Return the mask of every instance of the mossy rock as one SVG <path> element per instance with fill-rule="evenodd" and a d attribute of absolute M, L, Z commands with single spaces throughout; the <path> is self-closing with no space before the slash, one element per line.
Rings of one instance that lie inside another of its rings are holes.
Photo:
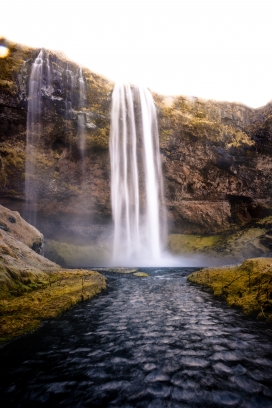
<path fill-rule="evenodd" d="M 63 266 L 76 267 L 89 267 L 95 264 L 102 264 L 109 258 L 109 254 L 107 250 L 100 246 L 92 245 L 80 246 L 47 239 L 45 241 L 44 250 L 45 256 L 52 261 L 58 263 Z"/>
<path fill-rule="evenodd" d="M 2 297 L 0 300 L 0 344 L 8 341 L 38 327 L 42 320 L 55 317 L 76 303 L 90 298 L 106 288 L 106 278 L 96 272 L 88 270 L 61 270 L 61 267 L 59 271 L 44 273 L 47 279 L 43 281 L 37 281 L 36 285 L 32 283 L 28 286 L 18 284 L 11 292 L 9 296 Z"/>
<path fill-rule="evenodd" d="M 246 315 L 252 315 L 271 323 L 272 321 L 272 258 L 257 258 L 245 260 L 240 266 L 230 266 L 215 268 L 206 268 L 200 271 L 197 271 L 187 277 L 190 282 L 206 286 L 212 289 L 214 295 L 219 296 L 224 298 L 230 306 L 235 306 L 241 308 Z"/>
<path fill-rule="evenodd" d="M 135 273 L 138 269 L 124 268 L 116 268 L 114 269 L 109 269 L 109 272 L 113 272 L 123 274 L 131 274 Z"/>
<path fill-rule="evenodd" d="M 186 234 L 170 234 L 168 237 L 168 247 L 172 253 L 178 254 L 188 252 L 195 252 L 202 251 L 209 248 L 214 248 L 223 238 L 219 235 L 205 236 L 201 236 Z"/>
<path fill-rule="evenodd" d="M 133 276 L 140 277 L 148 277 L 149 275 L 147 273 L 143 272 L 138 271 L 140 272 L 133 273 Z"/>

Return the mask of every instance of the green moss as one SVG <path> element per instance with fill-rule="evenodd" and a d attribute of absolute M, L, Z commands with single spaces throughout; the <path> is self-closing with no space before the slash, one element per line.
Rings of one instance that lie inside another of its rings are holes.
<path fill-rule="evenodd" d="M 47 280 L 39 282 L 35 285 L 32 283 L 27 286 L 17 284 L 20 290 L 10 292 L 10 295 L 0 299 L 0 343 L 3 343 L 34 329 L 39 326 L 41 320 L 55 317 L 68 308 L 78 302 L 92 297 L 106 287 L 106 280 L 103 276 L 96 272 L 91 271 L 77 270 L 70 271 L 66 270 L 46 274 Z M 23 287 L 23 291 L 20 291 Z"/>
<path fill-rule="evenodd" d="M 25 157 L 25 152 L 21 150 L 16 148 L 12 148 L 1 144 L 0 149 L 0 160 L 1 164 L 0 177 L 0 182 L 2 186 L 6 186 L 8 183 L 11 187 L 13 182 L 18 184 L 18 181 L 24 179 Z"/>
<path fill-rule="evenodd" d="M 199 118 L 204 118 L 205 117 L 205 113 L 201 111 L 197 111 L 195 114 L 196 117 Z"/>
<path fill-rule="evenodd" d="M 45 251 L 45 256 L 49 259 L 62 265 L 62 266 L 77 267 L 89 267 L 97 263 L 102 263 L 109 257 L 109 253 L 105 249 L 100 246 L 89 245 L 85 246 L 79 246 L 60 242 L 52 240 L 46 240 L 44 249 Z"/>
<path fill-rule="evenodd" d="M 243 145 L 251 146 L 254 145 L 254 142 L 246 133 L 239 130 L 232 128 L 234 127 L 229 127 L 228 130 L 228 139 L 227 146 L 228 148 L 233 147 L 239 147 Z"/>
<path fill-rule="evenodd" d="M 262 219 L 257 221 L 256 224 L 256 225 L 261 227 L 262 229 L 262 227 L 271 228 L 272 226 L 272 216 L 267 216 L 269 217 L 266 217 Z"/>
<path fill-rule="evenodd" d="M 55 153 L 53 152 L 49 152 L 52 154 L 50 155 L 43 153 L 37 151 L 35 155 L 35 165 L 41 167 L 41 169 L 48 168 L 53 166 L 55 162 L 53 157 L 51 156 Z"/>
<path fill-rule="evenodd" d="M 171 234 L 168 238 L 168 247 L 172 253 L 180 254 L 180 253 L 204 251 L 217 245 L 223 240 L 223 237 L 219 235 L 209 236 L 201 236 L 182 234 Z"/>
<path fill-rule="evenodd" d="M 240 307 L 246 315 L 253 315 L 272 323 L 272 258 L 257 258 L 255 259 L 250 259 L 242 263 L 242 265 L 234 267 L 208 268 L 195 272 L 187 277 L 190 282 L 210 287 L 213 291 L 214 295 L 223 297 L 230 306 Z"/>
<path fill-rule="evenodd" d="M 168 238 L 168 247 L 171 252 L 175 254 L 195 254 L 206 255 L 213 258 L 222 260 L 226 263 L 241 262 L 247 257 L 254 256 L 263 256 L 267 254 L 269 255 L 268 248 L 264 246 L 264 234 L 271 229 L 272 217 L 267 217 L 261 226 L 259 222 L 247 228 L 244 225 L 241 229 L 236 227 L 234 231 L 227 231 L 220 234 L 209 236 L 205 236 L 181 234 L 171 234 Z"/>
<path fill-rule="evenodd" d="M 132 274 L 134 275 L 132 276 L 141 277 L 146 277 L 150 276 L 146 273 L 142 272 L 137 272 Z"/>
<path fill-rule="evenodd" d="M 138 269 L 133 269 L 129 268 L 131 269 L 123 268 L 115 268 L 113 269 L 107 269 L 107 272 L 110 272 L 124 274 L 132 274 L 136 272 L 137 272 Z"/>
<path fill-rule="evenodd" d="M 98 128 L 92 131 L 91 134 L 87 134 L 86 137 L 86 148 L 89 149 L 95 148 L 96 149 L 108 149 L 109 143 L 109 139 L 110 129 L 109 124 L 102 128 Z"/>
<path fill-rule="evenodd" d="M 32 48 L 26 47 L 10 42 L 6 41 L 6 45 L 9 49 L 10 53 L 6 58 L 0 58 L 0 86 L 3 87 L 6 91 L 12 95 L 15 95 L 18 91 L 18 89 L 15 80 L 15 74 L 17 74 L 24 61 L 32 57 Z"/>

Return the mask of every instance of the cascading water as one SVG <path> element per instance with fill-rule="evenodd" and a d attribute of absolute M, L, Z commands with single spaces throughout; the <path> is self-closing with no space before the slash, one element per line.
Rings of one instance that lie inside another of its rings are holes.
<path fill-rule="evenodd" d="M 32 65 L 29 83 L 28 100 L 27 123 L 26 150 L 25 181 L 25 218 L 30 224 L 35 225 L 36 223 L 37 201 L 37 187 L 35 180 L 35 171 L 36 149 L 40 139 L 41 131 L 42 96 L 44 94 L 51 92 L 51 69 L 49 57 L 45 50 L 41 50 Z"/>
<path fill-rule="evenodd" d="M 79 71 L 79 107 L 80 111 L 78 113 L 78 146 L 80 150 L 81 154 L 82 164 L 82 170 L 83 180 L 84 182 L 85 174 L 85 166 L 84 162 L 85 156 L 85 125 L 86 127 L 85 120 L 85 114 L 84 112 L 86 96 L 86 89 L 82 68 L 80 68 Z"/>
<path fill-rule="evenodd" d="M 166 212 L 163 203 L 163 186 L 157 124 L 156 111 L 152 96 L 147 89 L 134 87 L 132 92 L 130 85 L 120 85 L 116 84 L 113 92 L 112 101 L 110 145 L 111 169 L 111 197 L 114 226 L 113 263 L 121 265 L 128 264 L 141 265 L 156 265 L 161 263 L 163 251 L 165 247 L 165 238 L 167 233 L 166 222 Z"/>
<path fill-rule="evenodd" d="M 72 71 L 68 69 L 68 62 L 66 67 L 65 74 L 66 78 L 65 89 L 66 94 L 65 103 L 65 118 L 67 122 L 70 118 L 71 113 L 72 109 L 72 96 L 74 85 L 74 77 Z"/>

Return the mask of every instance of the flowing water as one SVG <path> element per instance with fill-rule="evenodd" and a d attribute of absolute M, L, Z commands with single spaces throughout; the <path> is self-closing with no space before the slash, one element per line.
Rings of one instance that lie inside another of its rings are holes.
<path fill-rule="evenodd" d="M 25 179 L 25 212 L 24 217 L 30 224 L 35 225 L 36 223 L 36 217 L 38 194 L 38 185 L 36 185 L 35 172 L 36 167 L 35 165 L 37 149 L 36 149 L 39 142 L 42 130 L 41 120 L 42 110 L 42 96 L 51 92 L 51 68 L 48 54 L 45 50 L 41 50 L 32 65 L 30 77 L 29 81 L 28 98 L 27 123 L 26 150 Z"/>
<path fill-rule="evenodd" d="M 126 408 L 139 407 L 146 408 L 217 407 L 272 408 L 272 352 L 271 348 L 272 332 L 265 324 L 244 318 L 240 312 L 229 308 L 222 302 L 214 299 L 211 294 L 186 281 L 186 277 L 193 268 L 144 268 L 150 275 L 147 279 L 107 272 L 108 289 L 94 299 L 78 305 L 58 318 L 47 322 L 37 331 L 11 343 L 0 350 L 2 378 L 0 385 L 0 400 L 3 407 L 122 407 Z"/>
<path fill-rule="evenodd" d="M 67 64 L 65 74 L 66 79 L 65 82 L 65 117 L 66 123 L 71 117 L 71 116 L 73 105 L 73 95 L 75 84 L 75 77 L 72 70 L 68 68 L 68 62 Z M 68 130 L 66 127 L 66 131 Z"/>
<path fill-rule="evenodd" d="M 85 130 L 86 124 L 85 115 L 84 111 L 86 98 L 86 89 L 82 68 L 79 68 L 79 75 L 78 79 L 79 83 L 79 111 L 77 115 L 78 123 L 78 147 L 80 151 L 81 155 L 82 177 L 82 182 L 84 182 L 85 176 L 85 146 L 86 142 L 85 137 L 86 139 Z"/>
<path fill-rule="evenodd" d="M 113 263 L 117 264 L 132 263 L 149 265 L 160 264 L 165 245 L 166 229 L 166 223 L 165 208 L 163 204 L 163 188 L 156 111 L 152 96 L 147 89 L 135 87 L 131 89 L 130 85 L 122 85 L 116 84 L 112 96 L 111 128 L 110 139 L 111 174 L 111 193 L 112 211 L 114 223 L 114 236 Z"/>

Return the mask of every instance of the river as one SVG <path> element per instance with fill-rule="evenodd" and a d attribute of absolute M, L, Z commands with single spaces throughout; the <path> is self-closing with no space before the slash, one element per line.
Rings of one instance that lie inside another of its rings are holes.
<path fill-rule="evenodd" d="M 188 282 L 186 276 L 195 268 L 140 268 L 150 275 L 146 278 L 139 278 L 132 275 L 101 271 L 108 277 L 108 288 L 98 296 L 74 307 L 58 318 L 45 322 L 39 329 L 8 344 L 0 349 L 1 372 L 0 399 L 2 407 L 125 407 L 157 407 L 224 407 L 267 408 L 272 406 L 272 330 L 264 324 L 244 317 L 240 311 L 227 307 L 224 302 L 216 299 L 210 293 Z"/>

